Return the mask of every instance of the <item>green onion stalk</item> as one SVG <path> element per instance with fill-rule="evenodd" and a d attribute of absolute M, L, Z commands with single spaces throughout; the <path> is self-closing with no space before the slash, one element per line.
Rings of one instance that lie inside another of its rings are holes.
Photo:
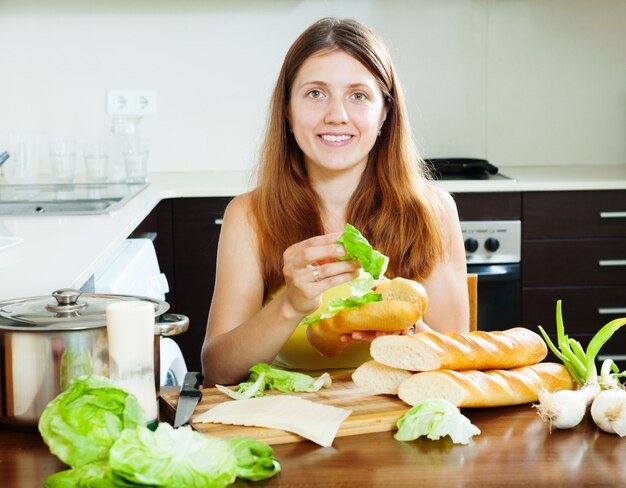
<path fill-rule="evenodd" d="M 547 345 L 557 358 L 561 360 L 579 387 L 577 390 L 563 390 L 555 392 L 540 392 L 538 410 L 540 416 L 552 426 L 561 429 L 576 427 L 581 422 L 594 399 L 602 389 L 618 387 L 619 383 L 618 377 L 623 376 L 613 361 L 605 362 L 602 369 L 603 374 L 599 376 L 596 366 L 596 358 L 601 349 L 617 330 L 626 324 L 626 318 L 616 319 L 608 323 L 599 330 L 592 339 L 585 350 L 579 342 L 565 334 L 562 312 L 562 303 L 559 299 L 556 308 L 557 348 L 542 327 L 538 327 Z"/>

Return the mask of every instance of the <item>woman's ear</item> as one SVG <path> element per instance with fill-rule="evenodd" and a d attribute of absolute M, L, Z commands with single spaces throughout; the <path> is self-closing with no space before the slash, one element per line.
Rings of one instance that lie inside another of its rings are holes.
<path fill-rule="evenodd" d="M 381 131 L 388 114 L 389 108 L 386 104 L 381 115 L 381 118 L 379 126 L 379 135 Z"/>
<path fill-rule="evenodd" d="M 283 113 L 285 118 L 290 132 L 292 132 L 291 123 L 290 110 L 288 104 L 285 108 L 284 106 Z"/>

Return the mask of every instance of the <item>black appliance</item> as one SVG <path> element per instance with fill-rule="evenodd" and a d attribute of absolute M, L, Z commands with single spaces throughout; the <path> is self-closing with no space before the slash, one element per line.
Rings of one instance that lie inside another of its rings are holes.
<path fill-rule="evenodd" d="M 519 325 L 521 320 L 521 223 L 518 219 L 510 221 L 460 221 L 466 250 L 467 272 L 478 274 L 478 329 L 491 331 L 504 329 Z"/>
<path fill-rule="evenodd" d="M 425 160 L 433 179 L 438 180 L 476 180 L 499 179 L 509 179 L 500 173 L 497 167 L 491 164 L 486 159 L 464 158 L 430 158 Z"/>

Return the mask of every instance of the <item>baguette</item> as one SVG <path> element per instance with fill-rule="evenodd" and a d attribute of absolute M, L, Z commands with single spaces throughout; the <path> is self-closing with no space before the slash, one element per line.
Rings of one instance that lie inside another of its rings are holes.
<path fill-rule="evenodd" d="M 398 391 L 399 398 L 409 405 L 413 405 L 422 400 L 432 398 L 444 398 L 458 407 L 497 407 L 536 402 L 541 391 L 571 390 L 575 388 L 575 384 L 570 374 L 562 364 L 546 362 L 507 370 L 496 370 L 484 371 L 470 370 L 464 371 L 442 370 L 416 373 L 400 384 Z"/>
<path fill-rule="evenodd" d="M 507 369 L 538 363 L 547 356 L 547 346 L 539 335 L 523 327 L 518 327 L 503 331 L 475 331 L 465 334 L 456 332 L 440 333 L 433 331 L 419 332 L 412 336 L 381 336 L 373 340 L 370 347 L 370 355 L 378 362 L 395 368 L 413 371 L 428 371 L 442 369 L 461 370 L 472 369 L 476 370 Z"/>
<path fill-rule="evenodd" d="M 335 357 L 351 344 L 341 341 L 341 334 L 350 334 L 355 331 L 377 330 L 389 332 L 399 332 L 407 329 L 421 318 L 428 304 L 427 293 L 422 285 L 414 281 L 402 278 L 395 278 L 380 283 L 375 290 L 382 295 L 382 301 L 367 303 L 361 306 L 341 311 L 331 317 L 323 319 L 307 328 L 307 337 L 310 343 L 324 356 Z"/>
<path fill-rule="evenodd" d="M 372 359 L 362 364 L 353 372 L 352 377 L 353 382 L 359 387 L 375 394 L 390 394 L 397 395 L 399 386 L 403 381 L 411 377 L 414 373 L 404 370 L 390 367 L 377 362 Z"/>

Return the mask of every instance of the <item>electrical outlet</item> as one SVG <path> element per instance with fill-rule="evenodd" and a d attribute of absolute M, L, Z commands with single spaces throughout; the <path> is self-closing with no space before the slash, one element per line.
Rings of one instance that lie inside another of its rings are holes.
<path fill-rule="evenodd" d="M 110 115 L 122 115 L 137 116 L 152 115 L 156 114 L 156 90 L 107 90 L 107 113 Z"/>

